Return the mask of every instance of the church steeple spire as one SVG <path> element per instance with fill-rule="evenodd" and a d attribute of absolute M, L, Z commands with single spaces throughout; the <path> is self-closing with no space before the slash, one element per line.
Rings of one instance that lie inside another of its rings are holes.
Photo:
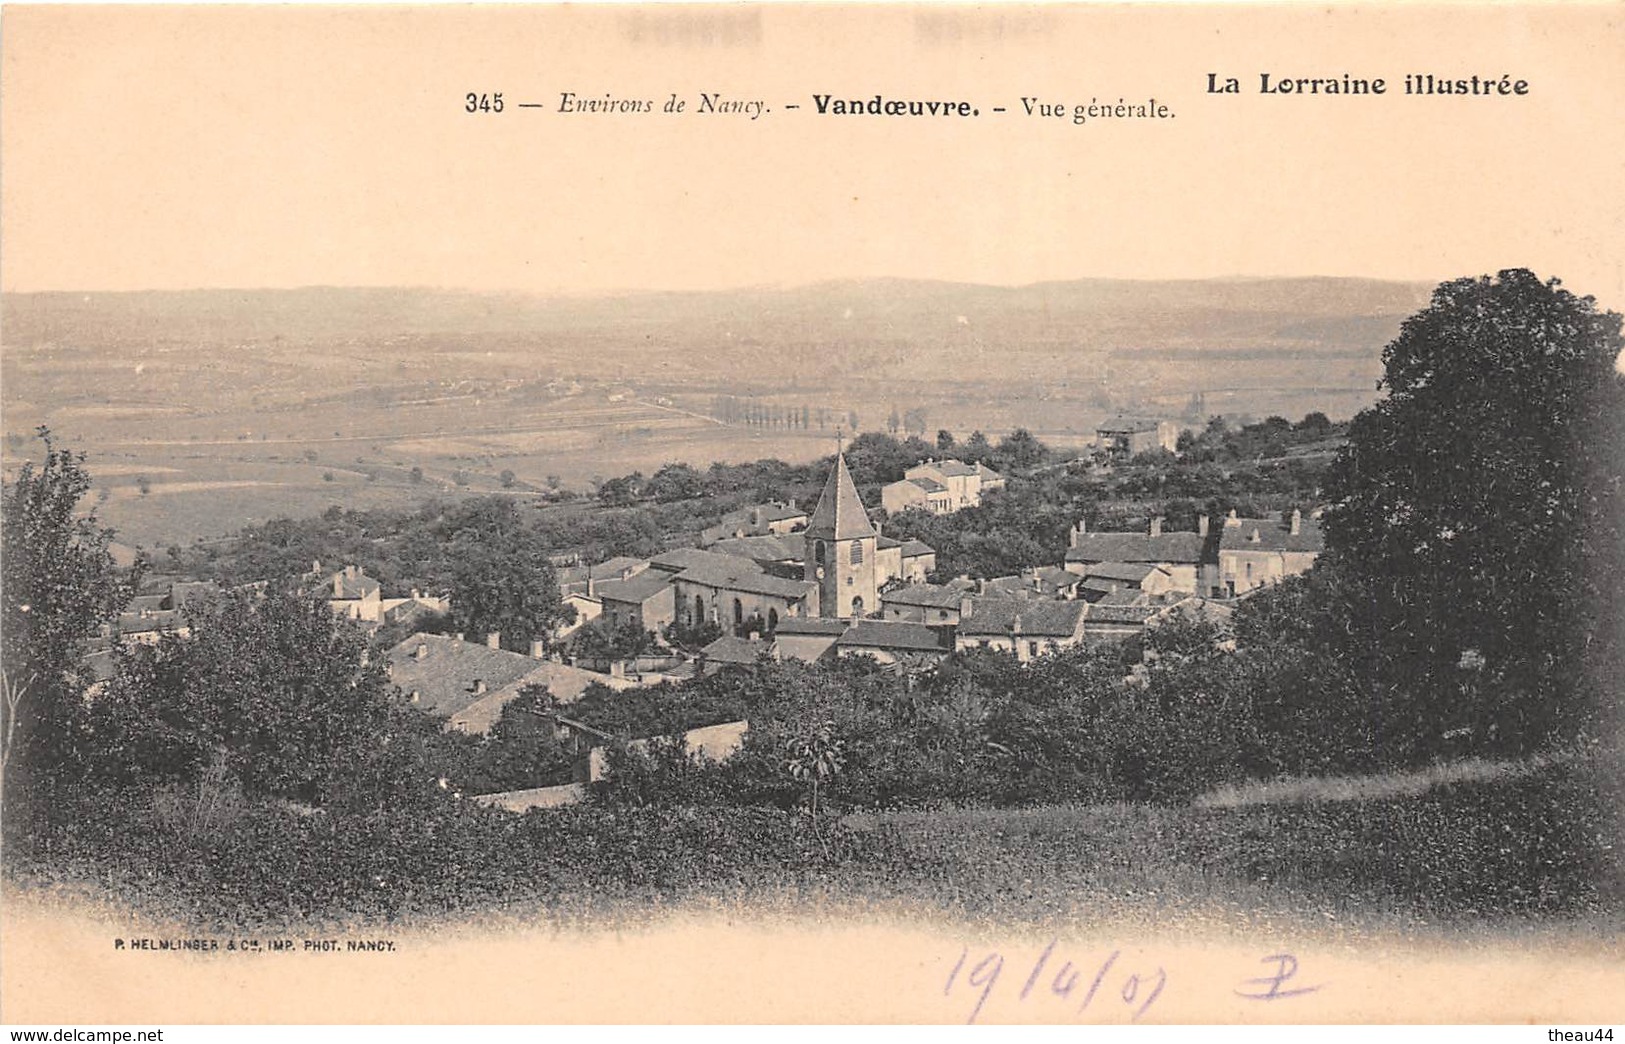
<path fill-rule="evenodd" d="M 845 540 L 877 536 L 876 531 L 866 512 L 842 452 L 838 449 L 834 464 L 806 531 L 808 537 L 829 540 Z"/>

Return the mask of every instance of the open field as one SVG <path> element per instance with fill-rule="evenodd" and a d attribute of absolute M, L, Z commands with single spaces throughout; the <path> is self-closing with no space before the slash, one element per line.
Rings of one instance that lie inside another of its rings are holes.
<path fill-rule="evenodd" d="M 503 471 L 513 471 L 518 495 L 556 482 L 583 491 L 596 480 L 681 460 L 699 466 L 774 457 L 801 463 L 829 453 L 837 429 L 883 430 L 891 413 L 923 412 L 924 433 L 981 431 L 995 437 L 1024 426 L 1055 445 L 1082 445 L 1102 419 L 1120 411 L 1202 421 L 1190 408 L 1197 392 L 1207 413 L 1298 418 L 1313 410 L 1344 418 L 1374 400 L 1382 346 L 1425 295 L 1425 287 L 1353 280 L 1252 280 L 1146 284 L 1098 281 L 1006 288 L 884 280 L 712 293 L 546 298 L 404 290 L 199 291 L 190 293 L 5 295 L 0 365 L 6 466 L 27 456 L 31 430 L 47 424 L 62 443 L 90 453 L 90 471 L 109 494 L 102 513 L 129 544 L 160 547 L 225 535 L 254 520 L 319 513 L 328 506 L 404 506 L 431 492 L 498 490 Z M 730 426 L 714 416 L 724 396 L 816 417 L 806 428 Z"/>

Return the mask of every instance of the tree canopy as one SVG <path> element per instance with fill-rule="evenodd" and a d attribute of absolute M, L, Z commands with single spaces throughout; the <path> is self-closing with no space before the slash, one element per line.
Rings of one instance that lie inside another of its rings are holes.
<path fill-rule="evenodd" d="M 1418 711 L 1418 720 L 1442 729 L 1461 719 L 1465 702 L 1487 700 L 1482 727 L 1503 748 L 1518 748 L 1572 732 L 1582 722 L 1586 662 L 1599 648 L 1618 643 L 1598 630 L 1601 602 L 1617 599 L 1622 421 L 1625 398 L 1615 364 L 1621 350 L 1621 317 L 1521 269 L 1456 281 L 1438 286 L 1429 307 L 1408 320 L 1384 353 L 1386 397 L 1352 422 L 1348 443 L 1327 476 L 1333 506 L 1325 520 L 1329 550 L 1349 582 L 1359 584 L 1360 620 L 1349 622 L 1385 651 L 1378 672 L 1436 705 Z"/>
<path fill-rule="evenodd" d="M 82 708 L 75 668 L 85 641 L 128 600 L 131 586 L 117 570 L 108 549 L 112 533 L 99 525 L 94 509 L 79 515 L 79 505 L 92 481 L 83 466 L 84 456 L 57 447 L 46 428 L 38 430 L 46 451 L 41 463 L 24 462 L 14 482 L 6 487 L 0 517 L 3 522 L 0 639 L 5 705 L 0 710 L 0 755 L 9 778 L 15 755 L 23 765 L 32 760 L 39 768 L 63 767 L 73 728 Z"/>

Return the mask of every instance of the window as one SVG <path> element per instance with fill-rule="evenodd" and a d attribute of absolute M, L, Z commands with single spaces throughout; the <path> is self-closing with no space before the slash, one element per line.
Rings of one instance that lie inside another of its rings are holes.
<path fill-rule="evenodd" d="M 705 609 L 703 596 L 696 595 L 694 601 L 694 610 L 692 624 L 698 624 L 704 621 L 705 615 Z"/>
<path fill-rule="evenodd" d="M 851 603 L 852 609 L 852 615 L 855 617 L 861 617 L 864 613 L 864 599 L 860 596 L 854 596 Z"/>
<path fill-rule="evenodd" d="M 863 553 L 863 548 L 861 542 L 855 542 L 851 545 L 850 556 L 850 563 L 853 565 L 862 565 L 864 560 Z"/>
<path fill-rule="evenodd" d="M 826 558 L 826 547 L 824 543 L 820 541 L 814 543 L 814 554 L 815 562 L 819 565 L 825 564 Z"/>
<path fill-rule="evenodd" d="M 1034 658 L 1038 657 L 1040 653 L 1039 644 L 1037 641 L 1028 641 L 1028 654 L 1030 658 Z"/>
<path fill-rule="evenodd" d="M 776 608 L 770 608 L 767 622 L 769 631 L 776 631 L 779 621 L 779 615 Z"/>
<path fill-rule="evenodd" d="M 736 628 L 742 625 L 744 617 L 742 603 L 741 599 L 735 598 L 733 602 L 733 609 L 734 623 Z"/>

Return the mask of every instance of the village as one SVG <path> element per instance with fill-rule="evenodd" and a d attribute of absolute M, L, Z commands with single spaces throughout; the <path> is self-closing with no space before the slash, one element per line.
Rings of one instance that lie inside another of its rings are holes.
<path fill-rule="evenodd" d="M 839 447 L 818 496 L 809 506 L 787 500 L 747 505 L 699 531 L 696 543 L 646 557 L 621 555 L 594 562 L 566 553 L 553 562 L 563 620 L 546 632 L 504 642 L 504 634 L 415 630 L 449 618 L 451 595 L 413 589 L 386 594 L 382 583 L 352 563 L 334 568 L 314 560 L 299 587 L 369 634 L 406 634 L 380 653 L 403 702 L 459 733 L 485 737 L 519 695 L 543 688 L 558 709 L 548 720 L 573 762 L 572 783 L 468 796 L 482 803 L 518 812 L 581 802 L 608 773 L 606 751 L 618 738 L 566 713 L 585 694 L 674 685 L 761 660 L 815 664 L 861 657 L 909 678 L 928 673 L 956 654 L 991 651 L 1024 665 L 1071 649 L 1132 639 L 1173 619 L 1202 620 L 1223 628 L 1235 605 L 1266 586 L 1309 571 L 1324 546 L 1318 519 L 1295 508 L 1276 517 L 1198 516 L 1194 531 L 1171 531 L 1156 514 L 1137 532 L 1094 531 L 1081 519 L 1070 530 L 1064 559 L 1001 576 L 939 576 L 936 550 L 921 540 L 888 537 L 884 520 L 912 510 L 947 519 L 1006 490 L 1007 477 L 978 461 L 928 457 L 880 488 L 876 512 L 867 508 Z M 138 595 L 104 631 L 86 661 L 99 686 L 114 671 L 113 645 L 187 636 L 187 603 L 220 593 L 210 581 L 175 581 L 163 592 Z M 1119 418 L 1101 425 L 1086 460 L 1100 472 L 1147 454 L 1174 457 L 1180 432 L 1170 421 Z M 722 762 L 739 750 L 751 723 L 739 720 L 703 724 L 676 738 L 697 759 Z M 631 644 L 580 640 L 586 636 L 638 636 Z M 663 737 L 630 737 L 635 747 Z M 264 590 L 260 580 L 237 587 Z"/>

